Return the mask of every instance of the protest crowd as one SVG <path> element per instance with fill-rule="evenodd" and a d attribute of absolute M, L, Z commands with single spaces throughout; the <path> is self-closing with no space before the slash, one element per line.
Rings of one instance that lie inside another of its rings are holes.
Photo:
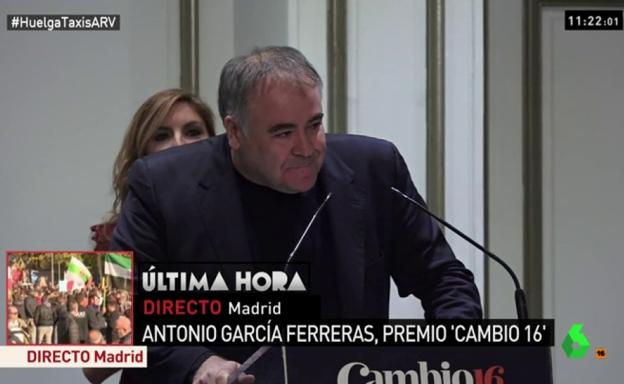
<path fill-rule="evenodd" d="M 8 284 L 7 301 L 8 305 L 7 338 L 9 344 L 132 344 L 132 308 L 131 297 L 128 290 L 119 288 L 109 288 L 104 279 L 97 285 L 91 279 L 85 284 L 69 290 L 60 288 L 52 282 L 43 277 L 38 278 L 35 282 L 31 282 L 22 265 L 16 263 L 11 266 L 11 274 Z"/>

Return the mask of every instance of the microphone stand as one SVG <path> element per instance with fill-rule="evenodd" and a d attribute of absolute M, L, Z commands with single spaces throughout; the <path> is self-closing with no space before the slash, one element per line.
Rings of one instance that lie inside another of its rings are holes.
<path fill-rule="evenodd" d="M 501 265 L 510 275 L 514 283 L 516 289 L 515 294 L 515 301 L 518 319 L 523 320 L 528 318 L 526 295 L 520 284 L 516 275 L 506 262 L 491 252 L 486 249 L 478 243 L 455 227 L 451 224 L 439 217 L 429 210 L 423 205 L 394 187 L 391 187 L 391 190 L 409 201 L 418 207 L 422 211 L 426 213 L 461 237 L 469 243 L 481 251 L 486 255 Z"/>

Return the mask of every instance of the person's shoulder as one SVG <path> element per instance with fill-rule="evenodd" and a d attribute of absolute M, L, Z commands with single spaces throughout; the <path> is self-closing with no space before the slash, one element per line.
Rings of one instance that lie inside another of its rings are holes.
<path fill-rule="evenodd" d="M 199 161 L 212 156 L 218 156 L 224 153 L 224 146 L 226 143 L 226 136 L 222 134 L 208 139 L 189 144 L 173 147 L 144 157 L 141 159 L 152 167 L 156 167 L 179 163 L 191 164 L 195 161 Z"/>
<path fill-rule="evenodd" d="M 375 161 L 393 158 L 396 148 L 393 143 L 387 140 L 383 139 L 360 135 L 350 134 L 327 134 L 326 139 L 328 150 L 335 152 L 340 158 L 356 158 L 360 160 L 370 160 Z"/>
<path fill-rule="evenodd" d="M 373 149 L 377 148 L 382 149 L 392 148 L 394 145 L 388 140 L 357 134 L 326 134 L 326 140 L 328 145 L 333 147 L 342 148 L 349 148 L 358 147 L 355 149 L 365 148 L 369 148 Z"/>
<path fill-rule="evenodd" d="M 193 182 L 203 177 L 206 172 L 210 173 L 215 172 L 226 167 L 229 159 L 229 155 L 226 136 L 220 135 L 194 143 L 180 146 L 161 151 L 144 157 L 136 161 L 142 165 L 138 168 L 136 163 L 130 175 L 131 180 L 138 169 L 143 173 L 147 172 L 156 183 L 159 179 L 162 184 L 169 184 L 176 187 L 187 188 L 181 181 L 186 181 Z M 175 179 L 179 182 L 174 183 L 170 182 Z"/>

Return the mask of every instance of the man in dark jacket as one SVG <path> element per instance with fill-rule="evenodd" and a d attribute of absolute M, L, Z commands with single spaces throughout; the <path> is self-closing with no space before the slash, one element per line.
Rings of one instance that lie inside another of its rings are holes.
<path fill-rule="evenodd" d="M 56 306 L 56 313 L 57 321 L 56 325 L 57 339 L 58 344 L 71 344 L 69 330 L 72 321 L 67 305 L 67 297 L 62 295 L 58 297 L 58 302 Z"/>
<path fill-rule="evenodd" d="M 27 296 L 24 301 L 25 310 L 26 318 L 29 319 L 33 319 L 37 304 L 35 296 L 32 290 L 28 290 Z"/>
<path fill-rule="evenodd" d="M 88 326 L 89 331 L 94 330 L 98 330 L 103 334 L 107 324 L 105 319 L 103 315 L 100 311 L 101 301 L 101 297 L 98 292 L 94 292 L 89 295 L 89 304 L 86 310 Z"/>
<path fill-rule="evenodd" d="M 37 302 L 34 294 L 32 288 L 29 288 L 27 294 L 26 298 L 24 300 L 24 309 L 25 315 L 24 320 L 26 321 L 29 331 L 29 338 L 33 344 L 37 342 L 36 335 L 36 328 L 34 320 L 34 317 L 37 306 Z"/>
<path fill-rule="evenodd" d="M 415 295 L 421 299 L 427 318 L 481 318 L 479 295 L 470 272 L 455 257 L 435 222 L 409 202 L 392 192 L 392 187 L 423 203 L 411 180 L 407 166 L 395 146 L 387 141 L 353 135 L 324 135 L 321 93 L 322 82 L 318 73 L 301 53 L 290 47 L 267 47 L 229 61 L 222 70 L 219 88 L 219 111 L 226 131 L 225 135 L 142 158 L 135 162 L 129 177 L 129 192 L 113 236 L 113 249 L 133 250 L 138 262 L 278 262 L 284 264 L 316 209 L 327 196 L 331 196 L 297 256 L 311 263 L 312 292 L 321 298 L 321 312 L 327 318 L 388 318 L 390 278 L 396 281 L 400 296 Z M 138 380 L 215 383 L 232 373 L 245 356 L 242 350 L 234 351 L 203 348 L 153 348 L 148 350 L 150 370 L 140 372 Z M 130 381 L 130 372 L 123 377 Z"/>
<path fill-rule="evenodd" d="M 118 340 L 118 344 L 132 344 L 132 327 L 130 319 L 125 316 L 119 316 L 115 324 L 115 332 L 117 335 Z"/>
<path fill-rule="evenodd" d="M 37 344 L 52 344 L 52 338 L 54 325 L 56 321 L 56 315 L 47 296 L 42 297 L 42 304 L 37 307 L 35 311 L 34 320 L 37 330 Z"/>
<path fill-rule="evenodd" d="M 79 305 L 77 301 L 73 300 L 69 304 L 70 312 L 70 316 L 74 323 L 70 322 L 69 335 L 71 345 L 72 344 L 77 344 L 78 343 L 83 344 L 87 342 L 88 336 L 88 325 L 86 311 L 82 309 Z"/>
<path fill-rule="evenodd" d="M 115 324 L 117 320 L 121 314 L 118 309 L 118 304 L 114 295 L 110 295 L 107 300 L 106 306 L 107 308 L 106 312 L 104 315 L 107 324 L 104 335 L 107 343 L 114 343 L 118 341 L 118 337 L 116 332 L 114 332 Z"/>

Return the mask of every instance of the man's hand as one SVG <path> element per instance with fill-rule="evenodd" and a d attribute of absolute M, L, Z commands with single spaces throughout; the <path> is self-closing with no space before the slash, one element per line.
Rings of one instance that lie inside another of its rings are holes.
<path fill-rule="evenodd" d="M 227 360 L 215 355 L 213 355 L 204 361 L 200 367 L 197 370 L 193 378 L 192 384 L 227 384 L 229 377 L 240 365 L 238 362 Z M 239 384 L 253 384 L 255 380 L 254 375 L 241 374 L 236 382 Z"/>

